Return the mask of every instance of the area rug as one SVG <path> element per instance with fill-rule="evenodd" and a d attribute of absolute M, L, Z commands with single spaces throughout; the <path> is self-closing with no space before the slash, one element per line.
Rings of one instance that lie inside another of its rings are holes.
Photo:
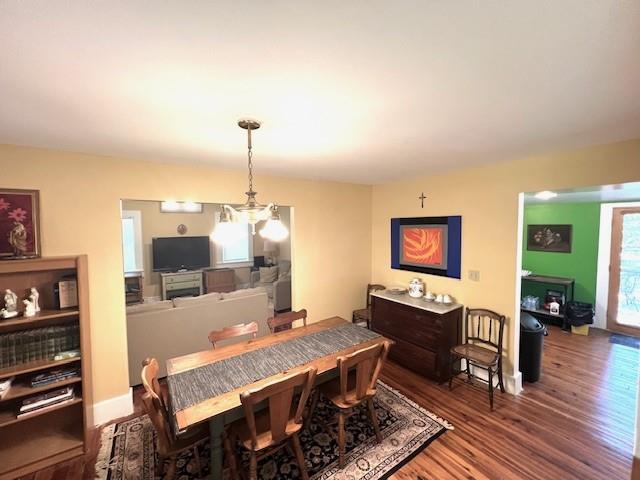
<path fill-rule="evenodd" d="M 375 405 L 383 438 L 381 444 L 376 444 L 374 432 L 368 419 L 366 409 L 359 409 L 346 421 L 346 443 L 347 462 L 344 470 L 338 467 L 336 428 L 330 425 L 337 411 L 332 405 L 321 396 L 309 428 L 302 431 L 300 436 L 309 475 L 312 480 L 374 480 L 387 478 L 445 432 L 454 428 L 448 422 L 427 411 L 384 383 L 379 382 Z M 102 443 L 96 466 L 96 477 L 102 480 L 150 480 L 160 478 L 160 471 L 155 450 L 155 433 L 148 416 L 141 417 L 105 427 L 102 433 Z M 258 463 L 259 478 L 266 480 L 276 479 L 287 480 L 300 478 L 298 465 L 287 448 L 282 450 Z M 177 480 L 190 480 L 199 478 L 193 453 L 189 452 L 182 455 L 178 460 Z M 201 463 L 203 467 L 203 476 L 208 476 L 209 444 L 200 448 Z"/>
<path fill-rule="evenodd" d="M 618 334 L 611 334 L 609 338 L 609 343 L 617 344 L 633 348 L 640 349 L 640 338 L 626 335 Z"/>

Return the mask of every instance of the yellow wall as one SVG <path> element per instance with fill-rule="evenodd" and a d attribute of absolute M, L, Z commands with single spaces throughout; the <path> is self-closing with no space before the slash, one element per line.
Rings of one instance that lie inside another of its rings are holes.
<path fill-rule="evenodd" d="M 406 216 L 463 215 L 462 269 L 465 277 L 469 269 L 480 270 L 481 282 L 424 276 L 429 289 L 449 292 L 466 305 L 492 308 L 513 318 L 516 306 L 515 292 L 518 192 L 626 182 L 640 180 L 640 140 L 567 153 L 461 170 L 373 187 L 336 183 L 257 176 L 258 198 L 292 206 L 292 243 L 294 286 L 294 307 L 307 307 L 313 321 L 336 314 L 348 318 L 354 308 L 363 306 L 362 289 L 369 280 L 389 284 L 404 284 L 416 274 L 389 269 L 389 218 Z M 163 164 L 0 145 L 0 167 L 3 187 L 40 189 L 41 196 L 42 240 L 44 255 L 89 254 L 94 396 L 99 401 L 123 394 L 128 390 L 120 221 L 120 199 L 187 200 L 217 203 L 242 203 L 247 175 L 241 171 L 224 171 L 203 167 Z M 422 190 L 428 195 L 424 208 L 420 209 L 417 198 Z M 513 346 L 508 342 L 509 366 L 513 357 Z"/>
<path fill-rule="evenodd" d="M 418 276 L 425 281 L 429 290 L 451 294 L 460 302 L 471 307 L 484 307 L 493 309 L 508 316 L 507 337 L 508 371 L 514 359 L 512 320 L 515 314 L 516 256 L 518 228 L 518 193 L 617 183 L 640 180 L 640 139 L 561 154 L 544 156 L 427 176 L 417 176 L 410 180 L 374 186 L 373 191 L 372 236 L 372 281 L 388 285 L 406 285 L 410 279 Z M 462 280 L 457 280 L 390 269 L 390 217 L 462 215 Z M 467 280 L 468 270 L 480 270 L 480 282 Z M 427 196 L 424 209 L 420 208 L 418 197 L 423 190 Z"/>
<path fill-rule="evenodd" d="M 94 401 L 99 402 L 128 392 L 126 331 L 123 289 L 120 208 L 120 199 L 183 200 L 218 203 L 243 203 L 246 186 L 246 173 L 242 171 L 225 171 L 204 167 L 153 163 L 12 146 L 0 146 L 1 186 L 8 188 L 40 189 L 41 199 L 42 252 L 45 256 L 87 253 L 89 260 L 89 271 Z M 295 207 L 294 232 L 292 238 L 294 307 L 307 307 L 312 321 L 335 315 L 349 318 L 353 309 L 363 307 L 362 292 L 371 276 L 371 186 L 279 178 L 260 175 L 258 166 L 256 185 L 261 201 L 271 201 Z"/>

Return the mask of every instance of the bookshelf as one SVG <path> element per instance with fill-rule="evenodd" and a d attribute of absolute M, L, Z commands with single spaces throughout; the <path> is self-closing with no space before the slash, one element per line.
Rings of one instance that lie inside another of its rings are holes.
<path fill-rule="evenodd" d="M 18 355 L 0 357 L 0 381 L 14 376 L 11 387 L 0 400 L 0 480 L 11 479 L 29 474 L 86 453 L 86 430 L 92 425 L 91 410 L 89 312 L 87 266 L 87 256 L 54 257 L 0 262 L 0 300 L 5 289 L 9 288 L 19 296 L 21 302 L 31 287 L 36 287 L 40 294 L 41 311 L 35 316 L 26 318 L 22 315 L 9 319 L 0 319 L 0 349 L 9 345 L 8 338 L 26 338 L 35 343 L 20 344 L 29 352 L 18 359 Z M 73 388 L 73 399 L 36 410 L 26 416 L 17 417 L 18 411 L 24 401 L 62 388 Z M 55 309 L 54 283 L 72 277 L 77 278 L 78 306 L 65 309 Z M 31 385 L 32 377 L 60 369 L 78 368 L 80 374 L 47 384 Z M 58 346 L 71 349 L 77 343 L 81 354 L 73 358 L 53 359 L 53 352 Z M 48 348 L 37 346 L 50 334 L 56 336 Z M 28 337 L 31 331 L 35 337 Z"/>

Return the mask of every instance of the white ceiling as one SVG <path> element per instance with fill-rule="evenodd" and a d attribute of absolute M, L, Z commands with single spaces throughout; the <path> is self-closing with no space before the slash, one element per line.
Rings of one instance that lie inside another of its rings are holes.
<path fill-rule="evenodd" d="M 230 168 L 246 168 L 245 139 L 235 120 L 248 114 L 265 122 L 254 141 L 257 182 L 261 173 L 376 183 L 437 170 L 640 137 L 640 1 L 605 0 L 365 1 L 166 1 L 0 0 L 0 142 L 166 161 L 200 162 Z"/>
<path fill-rule="evenodd" d="M 556 191 L 557 196 L 548 200 L 539 199 L 535 197 L 535 193 L 525 193 L 525 203 L 530 204 L 559 203 L 601 202 L 623 202 L 640 201 L 640 182 L 631 182 L 633 183 L 618 184 L 576 189 L 560 190 Z"/>

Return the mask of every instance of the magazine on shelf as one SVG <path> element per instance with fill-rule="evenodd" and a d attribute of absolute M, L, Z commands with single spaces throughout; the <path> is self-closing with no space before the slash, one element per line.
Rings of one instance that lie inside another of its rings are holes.
<path fill-rule="evenodd" d="M 73 387 L 66 387 L 64 388 L 55 390 L 32 397 L 23 400 L 19 411 L 22 413 L 39 409 L 71 399 L 73 399 L 74 393 Z"/>
<path fill-rule="evenodd" d="M 70 398 L 49 404 L 45 405 L 45 406 L 27 411 L 21 412 L 17 414 L 17 418 L 22 418 L 41 413 L 48 411 L 46 410 L 51 410 L 65 404 L 72 403 L 75 399 L 72 395 Z"/>
<path fill-rule="evenodd" d="M 58 369 L 36 375 L 31 379 L 30 383 L 32 387 L 38 387 L 43 386 L 76 377 L 80 377 L 80 372 L 78 368 L 69 368 L 65 369 Z"/>

